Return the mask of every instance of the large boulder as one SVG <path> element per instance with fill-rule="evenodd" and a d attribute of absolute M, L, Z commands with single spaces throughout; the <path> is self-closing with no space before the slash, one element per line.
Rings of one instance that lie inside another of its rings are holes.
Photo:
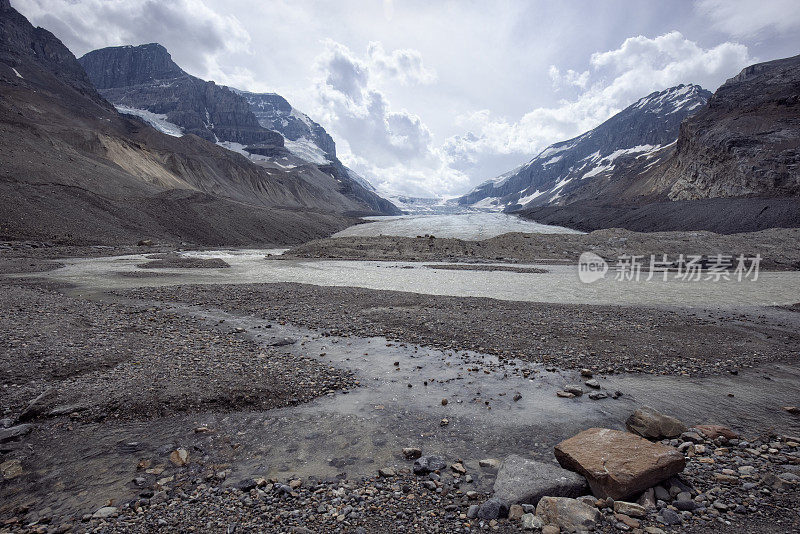
<path fill-rule="evenodd" d="M 687 426 L 676 418 L 665 415 L 649 407 L 644 407 L 636 410 L 626 421 L 626 428 L 630 431 L 646 438 L 659 440 L 665 438 L 672 438 L 678 436 L 687 430 Z"/>
<path fill-rule="evenodd" d="M 601 498 L 623 499 L 637 494 L 682 471 L 685 466 L 685 458 L 677 449 L 657 443 L 653 443 L 632 433 L 602 428 L 591 428 L 558 444 L 555 448 L 555 455 L 562 467 L 577 472 L 586 478 L 594 495 Z"/>
<path fill-rule="evenodd" d="M 494 496 L 499 498 L 511 504 L 529 504 L 536 505 L 542 496 L 571 497 L 577 497 L 588 493 L 588 486 L 585 478 L 577 473 L 565 469 L 554 463 L 547 463 L 521 457 L 517 455 L 511 455 L 505 459 L 497 475 L 494 485 Z"/>
<path fill-rule="evenodd" d="M 600 513 L 596 508 L 575 499 L 564 497 L 554 497 L 546 496 L 541 498 L 536 508 L 536 516 L 542 519 L 545 525 L 554 525 L 559 527 L 562 532 L 568 532 L 592 530 L 600 519 Z"/>

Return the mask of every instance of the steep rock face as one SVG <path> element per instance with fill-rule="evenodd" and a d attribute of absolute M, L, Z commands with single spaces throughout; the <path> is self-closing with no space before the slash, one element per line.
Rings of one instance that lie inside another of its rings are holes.
<path fill-rule="evenodd" d="M 662 185 L 669 186 L 669 198 L 673 200 L 749 196 L 800 196 L 800 56 L 750 66 L 721 86 L 708 101 L 708 105 L 681 126 L 676 152 L 663 171 Z"/>
<path fill-rule="evenodd" d="M 186 133 L 191 133 L 210 141 L 229 141 L 237 143 L 283 147 L 283 137 L 279 134 L 262 127 L 251 111 L 248 102 L 227 88 L 197 78 L 186 73 L 174 62 L 166 49 L 158 44 L 152 43 L 139 46 L 110 47 L 89 52 L 78 60 L 85 70 L 94 85 L 104 97 L 115 105 L 145 110 L 166 116 L 166 120 L 183 128 Z"/>
<path fill-rule="evenodd" d="M 682 121 L 705 104 L 711 93 L 696 85 L 681 85 L 662 91 L 653 93 L 641 99 L 594 129 L 576 138 L 551 145 L 528 163 L 495 179 L 486 182 L 458 200 L 459 204 L 494 209 L 517 209 L 521 206 L 560 205 L 596 195 L 596 189 L 609 187 L 619 176 L 639 173 L 666 159 L 671 153 Z"/>
<path fill-rule="evenodd" d="M 331 160 L 336 157 L 336 152 L 334 140 L 323 127 L 298 110 L 293 108 L 285 98 L 275 93 L 254 93 L 232 89 L 249 103 L 251 110 L 262 127 L 279 132 L 288 140 L 296 142 L 302 140 L 309 140 L 317 147 Z"/>

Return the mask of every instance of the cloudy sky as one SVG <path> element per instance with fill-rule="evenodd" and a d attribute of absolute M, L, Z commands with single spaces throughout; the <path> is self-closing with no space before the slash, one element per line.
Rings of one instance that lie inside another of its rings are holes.
<path fill-rule="evenodd" d="M 331 0 L 12 0 L 12 4 L 33 22 L 54 32 L 78 56 L 102 46 L 158 42 L 168 47 L 175 61 L 191 74 L 245 90 L 277 92 L 320 123 L 334 136 L 340 158 L 386 192 L 426 196 L 459 194 L 530 159 L 548 144 L 572 137 L 590 129 L 646 94 L 682 83 L 697 83 L 712 91 L 747 64 L 800 54 L 800 11 L 795 0 L 714 0 L 649 2 L 624 0 L 543 1 Z"/>

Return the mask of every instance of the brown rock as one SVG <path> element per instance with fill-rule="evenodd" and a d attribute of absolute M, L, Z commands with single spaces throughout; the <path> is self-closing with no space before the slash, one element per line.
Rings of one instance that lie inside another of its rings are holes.
<path fill-rule="evenodd" d="M 786 406 L 782 408 L 784 409 L 784 410 L 791 414 L 800 414 L 800 407 L 794 406 Z"/>
<path fill-rule="evenodd" d="M 649 407 L 644 407 L 636 410 L 626 421 L 626 427 L 629 431 L 649 439 L 660 439 L 677 437 L 687 430 L 686 425 L 676 418 L 665 415 Z"/>
<path fill-rule="evenodd" d="M 634 529 L 640 528 L 640 521 L 632 518 L 625 514 L 616 513 L 615 516 L 617 520 Z"/>
<path fill-rule="evenodd" d="M 180 467 L 186 465 L 189 461 L 189 454 L 187 450 L 183 448 L 178 448 L 171 453 L 169 457 L 170 461 L 176 466 Z"/>
<path fill-rule="evenodd" d="M 677 449 L 657 443 L 652 443 L 645 439 L 631 433 L 601 428 L 591 428 L 558 444 L 555 448 L 555 454 L 558 461 L 563 467 L 582 474 L 587 480 L 595 496 L 602 498 L 622 499 L 641 492 L 682 471 L 685 466 L 685 458 Z"/>
<path fill-rule="evenodd" d="M 602 516 L 597 509 L 578 500 L 566 497 L 551 497 L 547 496 L 541 498 L 536 508 L 536 515 L 541 518 L 546 525 L 555 525 L 566 532 L 592 530 Z"/>
<path fill-rule="evenodd" d="M 725 437 L 727 439 L 738 439 L 738 434 L 729 428 L 721 425 L 696 425 L 695 428 L 701 431 L 709 439 L 713 440 L 721 436 Z"/>
<path fill-rule="evenodd" d="M 524 513 L 522 506 L 517 504 L 514 504 L 509 507 L 508 519 L 514 521 L 512 520 L 517 520 L 521 519 Z"/>

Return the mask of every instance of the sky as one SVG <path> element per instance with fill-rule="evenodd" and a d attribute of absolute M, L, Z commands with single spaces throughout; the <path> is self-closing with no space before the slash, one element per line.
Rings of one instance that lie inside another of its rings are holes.
<path fill-rule="evenodd" d="M 712 91 L 749 64 L 800 54 L 800 11 L 797 0 L 711 0 L 654 2 L 634 0 L 511 1 L 363 0 L 10 0 L 33 23 L 54 32 L 76 56 L 104 46 L 158 42 L 167 47 L 176 63 L 192 75 L 245 90 L 278 93 L 325 127 L 336 141 L 338 158 L 372 182 L 383 194 L 454 197 L 527 161 L 551 143 L 571 138 L 591 129 L 645 95 L 682 83 L 696 83 Z"/>

